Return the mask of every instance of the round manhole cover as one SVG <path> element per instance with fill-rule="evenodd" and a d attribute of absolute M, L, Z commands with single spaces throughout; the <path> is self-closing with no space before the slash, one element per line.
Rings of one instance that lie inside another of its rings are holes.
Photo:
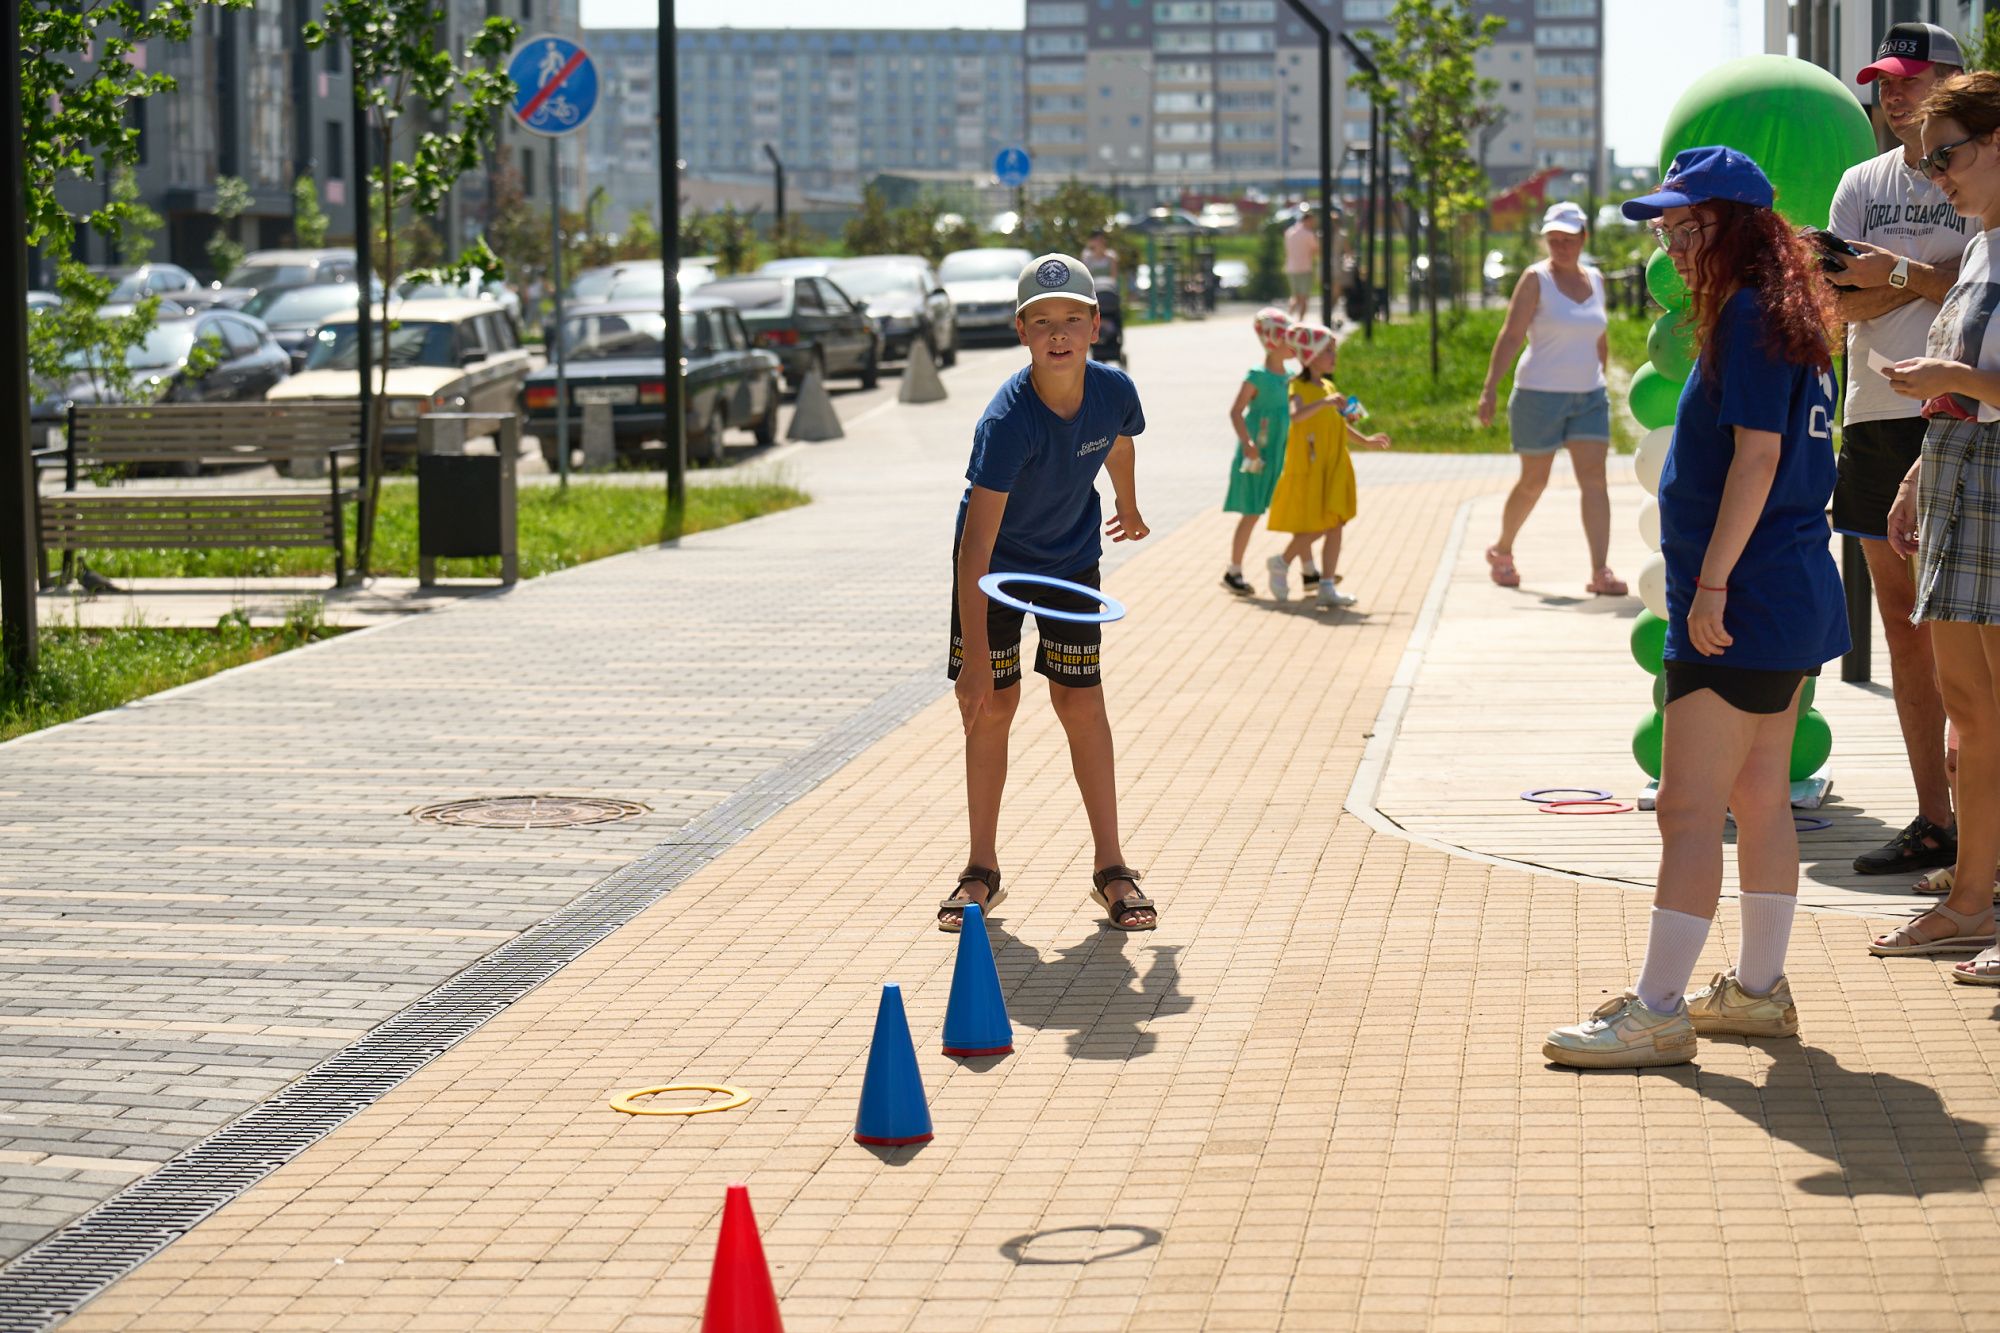
<path fill-rule="evenodd" d="M 549 795 L 545 794 L 475 798 L 420 806 L 409 813 L 420 823 L 506 829 L 532 829 L 586 826 L 625 820 L 649 811 L 649 807 L 641 803 L 607 798 Z"/>

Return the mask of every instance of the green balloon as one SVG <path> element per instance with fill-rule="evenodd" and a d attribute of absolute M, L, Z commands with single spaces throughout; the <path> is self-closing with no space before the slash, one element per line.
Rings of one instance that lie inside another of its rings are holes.
<path fill-rule="evenodd" d="M 1633 417 L 1647 430 L 1674 424 L 1683 382 L 1669 378 L 1650 362 L 1638 368 L 1631 381 L 1628 401 Z"/>
<path fill-rule="evenodd" d="M 1800 717 L 1797 724 L 1791 753 L 1790 770 L 1790 781 L 1797 782 L 1810 777 L 1826 763 L 1831 751 L 1832 739 L 1830 724 L 1817 709 L 1807 709 Z"/>
<path fill-rule="evenodd" d="M 1630 634 L 1629 645 L 1634 659 L 1641 668 L 1657 677 L 1663 673 L 1663 652 L 1668 622 L 1649 611 L 1641 610 L 1635 620 Z"/>
<path fill-rule="evenodd" d="M 1684 310 L 1690 299 L 1683 279 L 1665 250 L 1656 250 L 1645 265 L 1645 280 L 1649 292 L 1657 303 L 1666 310 L 1677 311 Z"/>
<path fill-rule="evenodd" d="M 1666 681 L 1663 673 L 1653 679 L 1652 693 L 1653 703 L 1655 710 L 1663 712 L 1667 702 L 1665 697 Z"/>
<path fill-rule="evenodd" d="M 1635 729 L 1632 738 L 1632 753 L 1640 768 L 1651 778 L 1657 780 L 1661 775 L 1664 722 L 1662 712 L 1655 710 L 1646 716 Z"/>
<path fill-rule="evenodd" d="M 1688 86 L 1669 114 L 1662 139 L 1660 160 L 1663 179 L 1674 156 L 1696 146 L 1721 145 L 1736 149 L 1757 162 L 1775 187 L 1777 209 L 1795 225 L 1826 226 L 1833 193 L 1844 170 L 1878 153 L 1866 111 L 1840 79 L 1805 60 L 1757 54 L 1717 66 Z"/>
<path fill-rule="evenodd" d="M 1693 368 L 1697 352 L 1692 321 L 1683 313 L 1670 311 L 1656 320 L 1648 335 L 1647 349 L 1651 364 L 1668 380 L 1685 381 Z"/>

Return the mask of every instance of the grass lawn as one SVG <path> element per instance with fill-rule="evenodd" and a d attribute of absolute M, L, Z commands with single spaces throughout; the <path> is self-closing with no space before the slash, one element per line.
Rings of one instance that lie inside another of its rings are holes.
<path fill-rule="evenodd" d="M 1503 309 L 1467 311 L 1457 318 L 1440 310 L 1438 378 L 1430 376 L 1428 317 L 1398 314 L 1395 323 L 1376 325 L 1372 342 L 1356 331 L 1342 341 L 1336 379 L 1343 393 L 1360 398 L 1371 415 L 1363 429 L 1390 432 L 1398 450 L 1437 452 L 1508 452 L 1510 444 L 1505 422 L 1505 404 L 1512 382 L 1511 370 L 1499 389 L 1501 412 L 1491 429 L 1480 429 L 1474 412 L 1494 341 L 1504 321 Z M 1646 360 L 1645 339 L 1651 319 L 1613 314 L 1609 342 L 1613 363 L 1629 373 Z M 1619 429 L 1632 426 L 1622 393 L 1613 390 L 1614 435 L 1629 444 L 1638 433 Z"/>
<path fill-rule="evenodd" d="M 59 625 L 43 625 L 40 636 L 40 671 L 28 682 L 0 673 L 0 741 L 96 712 L 338 633 L 320 623 L 316 604 L 307 603 L 285 626 L 253 629 L 239 616 L 226 616 L 215 629 L 169 629 L 147 628 L 93 629 Z"/>
<path fill-rule="evenodd" d="M 779 479 L 689 487 L 684 519 L 678 530 L 668 530 L 662 488 L 573 482 L 566 491 L 553 486 L 521 486 L 518 491 L 518 554 L 521 577 L 530 578 L 684 535 L 724 526 L 805 503 L 810 497 Z M 267 577 L 331 575 L 331 552 L 316 549 L 252 548 L 203 551 L 154 550 L 85 552 L 90 569 L 109 577 Z M 385 478 L 372 573 L 413 578 L 417 573 L 416 485 L 410 478 Z M 440 574 L 459 577 L 498 576 L 496 558 L 440 560 Z M 354 510 L 348 509 L 348 550 L 353 551 Z"/>

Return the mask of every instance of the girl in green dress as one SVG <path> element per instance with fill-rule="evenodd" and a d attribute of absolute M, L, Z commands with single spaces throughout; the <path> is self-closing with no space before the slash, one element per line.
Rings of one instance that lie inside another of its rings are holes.
<path fill-rule="evenodd" d="M 1259 516 L 1265 513 L 1283 468 L 1285 446 L 1290 420 L 1286 333 L 1291 323 L 1286 311 L 1268 306 L 1256 314 L 1253 326 L 1265 353 L 1263 366 L 1249 370 L 1229 413 L 1239 442 L 1230 471 L 1224 510 L 1241 516 L 1233 534 L 1229 563 L 1222 580 L 1225 587 L 1239 595 L 1250 595 L 1253 590 L 1242 574 L 1242 563 L 1249 538 Z"/>

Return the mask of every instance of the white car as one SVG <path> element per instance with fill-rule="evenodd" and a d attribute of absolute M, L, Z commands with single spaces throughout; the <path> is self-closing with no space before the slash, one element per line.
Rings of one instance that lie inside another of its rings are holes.
<path fill-rule="evenodd" d="M 938 269 L 938 278 L 954 308 L 959 338 L 968 341 L 982 338 L 1014 340 L 1014 312 L 1021 270 L 1035 257 L 1028 250 L 1011 248 L 982 248 L 954 252 L 945 256 Z"/>
<path fill-rule="evenodd" d="M 1223 202 L 1211 202 L 1202 208 L 1197 218 L 1198 225 L 1211 232 L 1234 232 L 1240 229 L 1242 219 L 1238 208 L 1235 204 Z"/>

